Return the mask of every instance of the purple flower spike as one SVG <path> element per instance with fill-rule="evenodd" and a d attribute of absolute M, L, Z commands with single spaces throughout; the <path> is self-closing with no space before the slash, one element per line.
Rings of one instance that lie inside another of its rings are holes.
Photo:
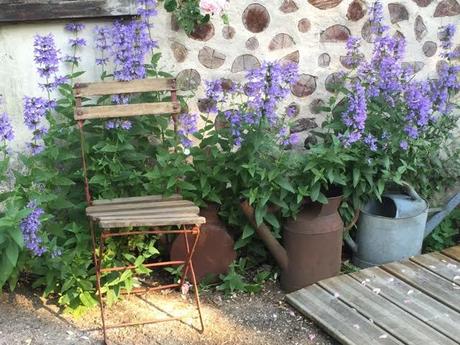
<path fill-rule="evenodd" d="M 58 62 L 59 64 L 58 51 L 55 45 L 54 36 L 51 34 L 44 36 L 36 35 L 34 39 L 34 60 L 37 65 L 37 69 L 41 77 L 48 78 L 54 75 L 58 70 Z"/>
<path fill-rule="evenodd" d="M 36 201 L 32 201 L 27 204 L 27 208 L 31 209 L 31 213 L 25 218 L 21 221 L 20 226 L 24 239 L 25 246 L 30 250 L 37 256 L 41 256 L 46 252 L 46 248 L 42 248 L 42 240 L 39 236 L 38 232 L 39 232 L 42 224 L 40 218 L 44 214 L 44 210 L 38 207 Z"/>
<path fill-rule="evenodd" d="M 179 128 L 177 132 L 180 138 L 182 145 L 186 148 L 191 147 L 193 143 L 188 137 L 188 136 L 197 132 L 198 130 L 197 126 L 198 118 L 198 114 L 190 114 L 181 114 L 178 119 Z"/>
<path fill-rule="evenodd" d="M 120 128 L 124 130 L 130 130 L 132 127 L 132 122 L 128 120 L 122 120 L 116 119 L 118 120 L 110 120 L 106 121 L 105 126 L 106 129 L 111 130 Z"/>
<path fill-rule="evenodd" d="M 65 30 L 71 32 L 77 33 L 82 31 L 85 27 L 85 25 L 81 23 L 67 23 L 65 26 Z"/>
<path fill-rule="evenodd" d="M 400 140 L 400 145 L 401 149 L 404 149 L 402 150 L 407 151 L 409 146 L 407 141 L 406 140 L 402 140 L 401 142 Z"/>
<path fill-rule="evenodd" d="M 13 128 L 10 122 L 10 120 L 7 113 L 2 113 L 4 114 L 0 114 L 0 141 L 10 141 L 14 139 L 14 133 Z"/>
<path fill-rule="evenodd" d="M 41 78 L 44 78 L 45 82 L 39 85 L 44 88 L 47 92 L 54 91 L 59 84 L 55 82 L 58 78 L 57 74 L 59 69 L 59 52 L 56 48 L 53 34 L 49 34 L 44 36 L 38 35 L 34 36 L 34 60 L 36 64 L 38 73 Z"/>
<path fill-rule="evenodd" d="M 48 101 L 43 98 L 39 97 L 24 97 L 24 122 L 28 129 L 35 130 L 45 116 L 49 109 L 49 105 Z"/>
<path fill-rule="evenodd" d="M 78 38 L 73 38 L 69 39 L 69 45 L 74 48 L 76 48 L 86 46 L 86 40 L 82 38 L 76 37 Z"/>
<path fill-rule="evenodd" d="M 157 2 L 154 0 L 136 0 L 137 5 L 139 5 L 139 7 L 137 10 L 138 15 L 144 20 L 147 21 L 152 17 L 156 16 L 158 12 L 157 13 L 156 7 L 157 9 Z"/>
<path fill-rule="evenodd" d="M 149 27 L 147 23 L 136 21 L 124 22 L 118 21 L 113 24 L 111 35 L 112 47 L 111 52 L 115 68 L 113 73 L 116 80 L 125 81 L 138 79 L 142 79 L 146 77 L 146 71 L 144 63 L 146 56 L 153 48 L 157 46 L 157 43 L 151 39 L 148 31 Z"/>
<path fill-rule="evenodd" d="M 289 138 L 289 144 L 293 146 L 298 145 L 301 141 L 301 139 L 300 134 L 296 133 L 292 134 L 291 134 Z"/>

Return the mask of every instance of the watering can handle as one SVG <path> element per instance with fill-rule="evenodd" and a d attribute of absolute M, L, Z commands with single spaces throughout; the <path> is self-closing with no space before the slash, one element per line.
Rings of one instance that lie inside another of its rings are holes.
<path fill-rule="evenodd" d="M 359 217 L 360 213 L 360 209 L 359 208 L 355 210 L 355 213 L 351 221 L 348 225 L 344 227 L 344 231 L 346 232 L 350 230 L 356 223 Z"/>
<path fill-rule="evenodd" d="M 404 181 L 401 181 L 400 183 L 403 187 L 404 188 L 406 193 L 414 200 L 420 200 L 422 199 L 415 190 L 410 184 Z"/>

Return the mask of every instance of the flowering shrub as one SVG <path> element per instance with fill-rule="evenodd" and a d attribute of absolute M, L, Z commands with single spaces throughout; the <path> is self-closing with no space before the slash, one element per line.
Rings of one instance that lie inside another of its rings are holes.
<path fill-rule="evenodd" d="M 44 288 L 45 295 L 52 294 L 57 296 L 61 305 L 74 311 L 95 305 L 95 275 L 92 257 L 91 241 L 87 218 L 84 213 L 85 199 L 81 166 L 80 139 L 73 115 L 75 101 L 71 90 L 76 78 L 85 73 L 78 70 L 80 51 L 87 43 L 78 36 L 85 28 L 83 24 L 71 23 L 64 27 L 70 36 L 69 45 L 70 55 L 64 55 L 57 49 L 52 35 L 35 36 L 35 59 L 46 96 L 24 96 L 24 122 L 32 133 L 32 140 L 28 145 L 30 155 L 20 155 L 25 172 L 13 171 L 16 183 L 0 220 L 0 258 L 2 264 L 0 287 L 9 279 L 12 288 L 22 270 L 33 272 L 34 286 Z M 97 120 L 85 122 L 85 149 L 91 150 L 88 162 L 89 179 L 94 199 L 159 193 L 160 188 L 152 183 L 148 170 L 154 166 L 161 165 L 161 156 L 169 152 L 168 147 L 174 147 L 181 153 L 187 141 L 194 124 L 184 115 L 179 118 L 181 129 L 177 137 L 171 129 L 172 125 L 168 116 L 141 117 L 128 120 Z M 167 77 L 171 75 L 157 69 L 160 53 L 152 54 L 150 64 L 145 61 L 156 45 L 149 35 L 148 17 L 155 13 L 148 2 L 140 0 L 139 17 L 136 21 L 124 21 L 96 29 L 95 40 L 99 53 L 97 62 L 101 67 L 101 79 L 131 80 L 148 77 Z M 111 240 L 106 243 L 105 267 L 134 264 L 138 274 L 149 274 L 149 270 L 142 266 L 143 261 L 158 255 L 155 237 L 132 236 L 129 241 Z M 138 283 L 129 271 L 124 275 L 110 273 L 102 277 L 102 288 L 110 303 L 118 298 L 121 286 L 130 289 Z M 113 98 L 101 97 L 95 102 L 102 104 L 117 102 L 167 101 L 166 94 L 156 93 L 121 95 Z M 7 116 L 2 114 L 0 124 L 0 138 L 10 140 L 12 133 Z M 1 140 L 2 173 L 4 169 L 4 140 Z M 182 153 L 181 165 L 188 166 Z M 64 66 L 70 71 L 69 75 L 62 73 Z M 60 94 L 55 100 L 56 91 Z"/>
<path fill-rule="evenodd" d="M 9 179 L 11 176 L 11 172 L 8 143 L 14 138 L 14 131 L 7 113 L 0 111 L 0 201 L 2 204 L 0 211 L 0 288 L 8 281 L 12 289 L 15 285 L 20 271 L 21 261 L 20 255 L 24 246 L 24 242 L 19 225 L 22 218 L 27 216 L 29 212 L 24 206 L 24 201 L 9 188 Z M 0 97 L 0 107 L 3 107 L 2 100 Z"/>
<path fill-rule="evenodd" d="M 281 208 L 280 213 L 288 214 L 291 208 L 285 200 L 294 190 L 288 177 L 295 172 L 295 153 L 286 148 L 298 138 L 290 135 L 289 128 L 292 109 L 281 106 L 289 94 L 291 85 L 298 79 L 297 65 L 284 65 L 277 62 L 264 62 L 261 67 L 247 72 L 245 81 L 241 84 L 228 80 L 215 80 L 206 82 L 206 94 L 209 105 L 208 115 L 203 117 L 205 121 L 204 130 L 197 136 L 201 141 L 198 147 L 191 150 L 194 164 L 194 176 L 189 177 L 192 183 L 210 192 L 207 197 L 218 195 L 217 201 L 222 204 L 221 214 L 230 225 L 235 225 L 240 232 L 240 237 L 236 245 L 237 250 L 245 247 L 250 243 L 254 244 L 254 229 L 242 215 L 240 208 L 240 198 L 246 198 L 255 209 L 257 224 L 265 221 L 273 226 L 273 230 L 279 237 L 280 223 L 275 214 L 268 209 L 276 207 Z M 216 128 L 209 118 L 209 114 L 216 115 L 219 124 Z M 247 248 L 260 254 L 261 247 L 256 244 Z M 208 171 L 211 163 L 213 168 L 212 172 Z"/>
<path fill-rule="evenodd" d="M 440 35 L 442 51 L 438 79 L 433 80 L 416 78 L 412 66 L 403 63 L 405 44 L 404 38 L 390 35 L 389 28 L 383 21 L 383 8 L 380 2 L 376 1 L 370 11 L 370 21 L 373 40 L 373 52 L 368 60 L 360 50 L 360 41 L 352 36 L 347 43 L 346 63 L 352 68 L 352 72 L 343 75 L 343 81 L 337 86 L 338 94 L 330 100 L 331 115 L 324 125 L 329 135 L 326 139 L 326 146 L 336 137 L 342 143 L 345 153 L 352 158 L 348 165 L 349 182 L 345 186 L 346 197 L 352 197 L 356 206 L 363 200 L 373 196 L 380 197 L 388 181 L 399 182 L 403 179 L 410 180 L 420 189 L 424 189 L 420 184 L 425 171 L 440 154 L 456 126 L 457 118 L 452 110 L 451 96 L 460 90 L 458 75 L 460 67 L 453 64 L 456 55 L 451 49 L 455 26 L 448 25 L 440 29 Z"/>
<path fill-rule="evenodd" d="M 225 12 L 228 5 L 228 0 L 164 0 L 164 8 L 175 15 L 178 25 L 188 34 L 192 33 L 198 25 L 204 24 L 210 21 L 211 16 L 217 15 L 222 17 L 224 23 L 228 24 L 228 18 Z"/>

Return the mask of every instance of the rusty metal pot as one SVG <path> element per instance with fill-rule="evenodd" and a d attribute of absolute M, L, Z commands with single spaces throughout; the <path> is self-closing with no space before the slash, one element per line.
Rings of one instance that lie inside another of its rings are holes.
<path fill-rule="evenodd" d="M 312 284 L 320 280 L 337 275 L 340 271 L 341 261 L 343 223 L 338 211 L 342 199 L 341 195 L 329 198 L 327 205 L 316 202 L 307 202 L 296 219 L 290 219 L 285 223 L 283 235 L 284 247 L 274 238 L 269 228 L 264 223 L 256 228 L 257 233 L 274 257 L 281 269 L 281 288 L 287 292 L 291 292 Z M 243 211 L 251 222 L 255 225 L 254 210 L 246 200 L 242 205 Z"/>
<path fill-rule="evenodd" d="M 225 224 L 219 219 L 218 212 L 219 208 L 217 204 L 210 204 L 200 210 L 200 215 L 206 218 L 206 223 L 201 226 L 201 234 L 193 258 L 193 263 L 197 281 L 201 281 L 205 276 L 217 276 L 227 272 L 230 264 L 236 259 L 236 253 L 234 249 L 234 241 L 227 231 Z M 171 247 L 170 252 L 171 260 L 183 260 L 186 256 L 186 251 L 184 235 L 180 235 L 174 241 Z M 189 235 L 189 241 L 192 241 L 192 235 Z"/>

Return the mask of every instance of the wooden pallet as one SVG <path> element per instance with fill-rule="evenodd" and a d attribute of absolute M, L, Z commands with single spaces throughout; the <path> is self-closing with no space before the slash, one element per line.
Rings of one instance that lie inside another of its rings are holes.
<path fill-rule="evenodd" d="M 349 274 L 327 279 L 287 295 L 287 301 L 302 313 L 316 322 L 327 332 L 341 343 L 348 345 L 398 344 L 413 345 L 460 345 L 460 245 L 445 250 L 440 253 L 432 253 L 411 258 L 409 261 L 386 264 L 380 267 L 373 267 Z"/>

